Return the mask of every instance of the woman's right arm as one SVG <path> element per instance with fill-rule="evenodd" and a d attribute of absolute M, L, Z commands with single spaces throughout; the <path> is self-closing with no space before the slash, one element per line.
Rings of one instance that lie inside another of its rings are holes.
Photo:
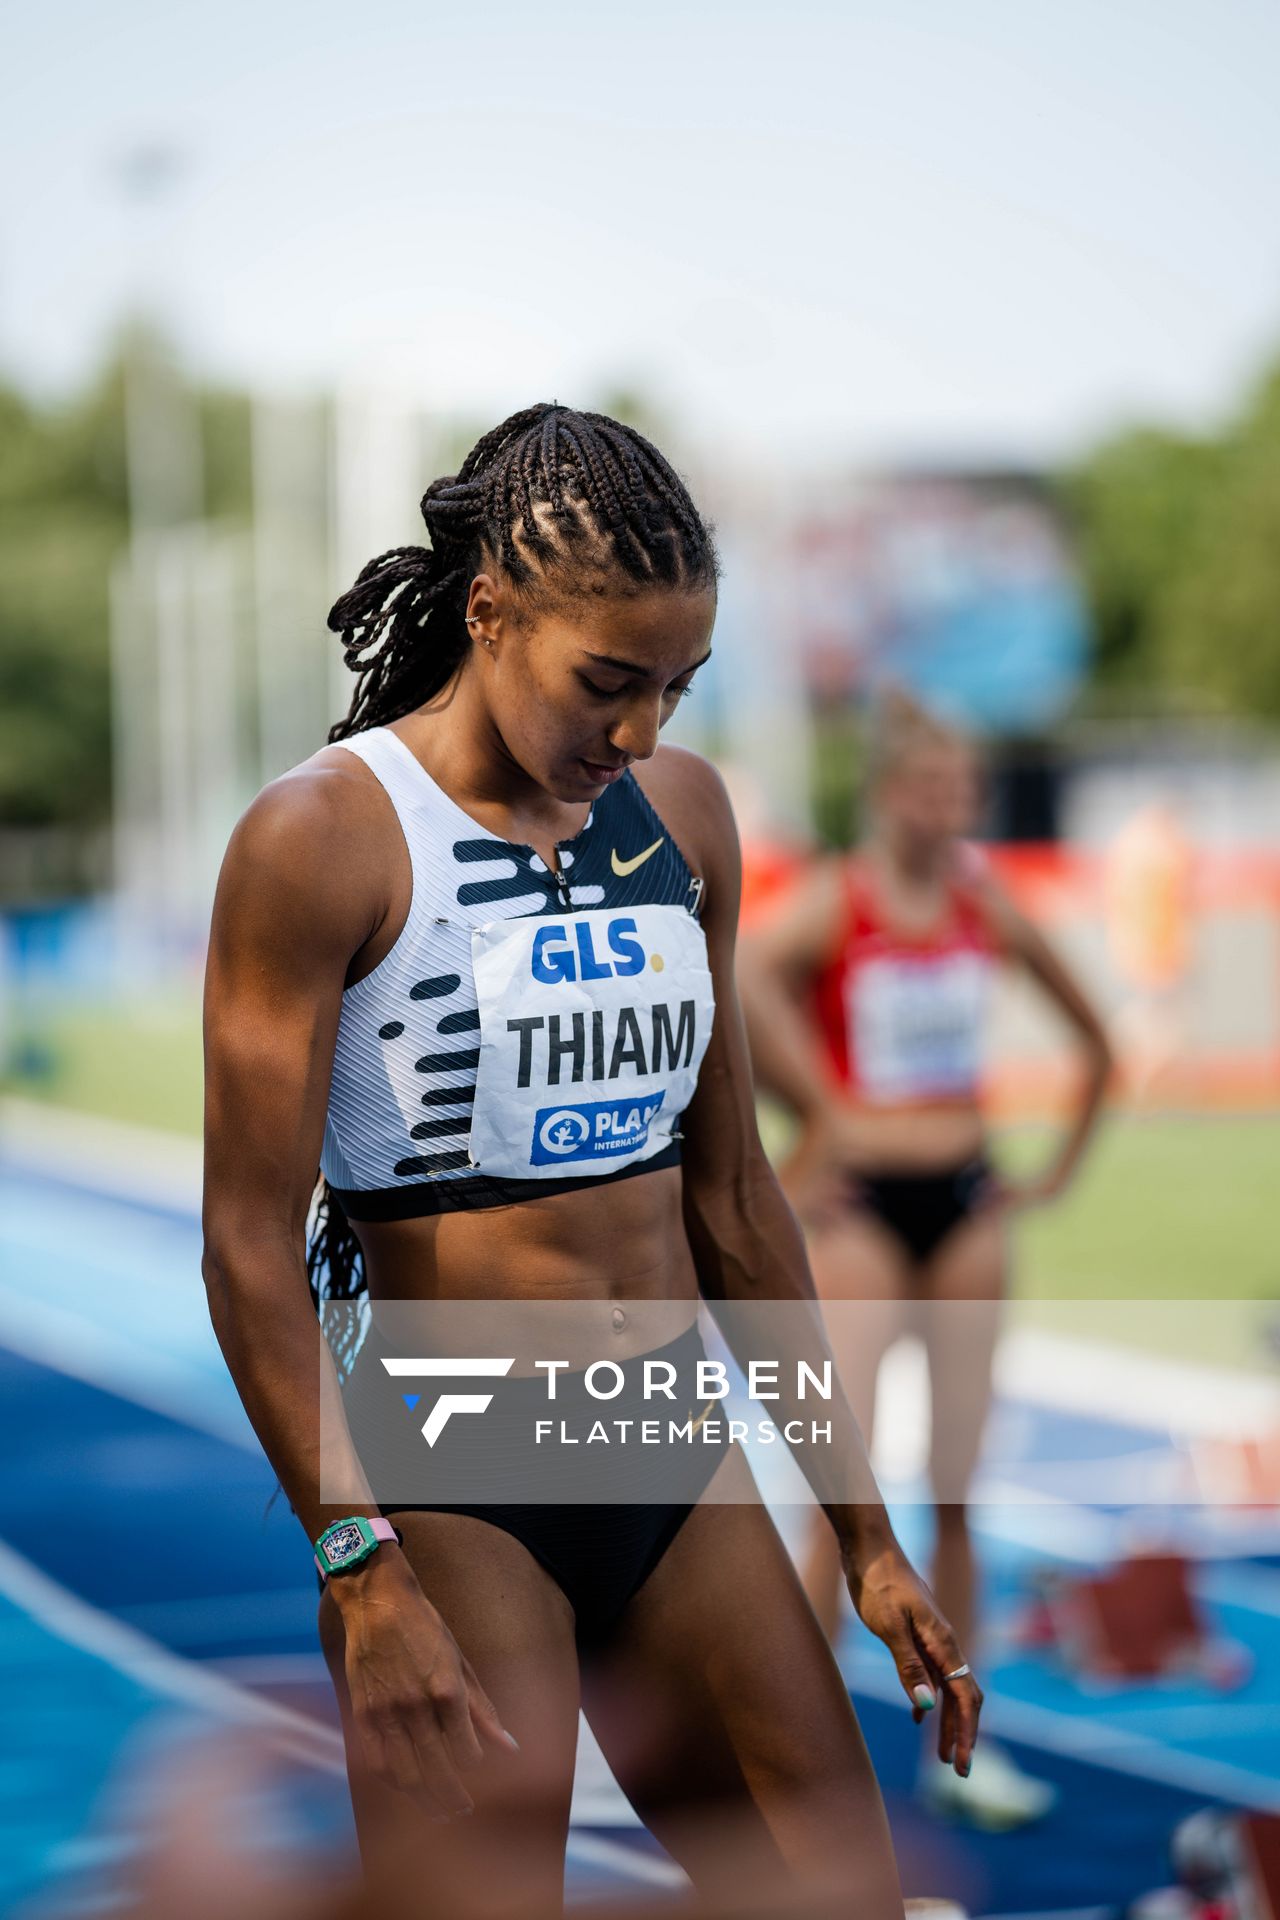
<path fill-rule="evenodd" d="M 353 1501 L 337 1510 L 320 1503 L 321 1381 L 336 1395 L 336 1376 L 310 1299 L 305 1260 L 306 1221 L 320 1154 L 343 987 L 353 958 L 378 930 L 392 895 L 396 841 L 387 830 L 386 798 L 350 755 L 351 769 L 316 760 L 265 788 L 239 823 L 228 847 L 215 897 L 205 989 L 205 1158 L 203 1271 L 214 1330 L 251 1422 L 310 1541 L 344 1513 L 377 1514 L 353 1453 L 349 1456 Z M 343 1614 L 353 1706 L 371 1764 L 387 1782 L 425 1796 L 439 1812 L 469 1811 L 471 1801 L 457 1773 L 482 1758 L 477 1732 L 508 1745 L 500 1720 L 398 1548 L 387 1543 L 359 1568 L 332 1578 L 328 1587 Z M 326 1448 L 336 1423 L 326 1420 Z"/>
<path fill-rule="evenodd" d="M 839 857 L 819 858 L 767 907 L 740 938 L 737 977 L 754 1069 L 760 1086 L 779 1095 L 800 1122 L 796 1138 L 776 1170 L 785 1192 L 803 1219 L 813 1226 L 835 1218 L 844 1207 L 849 1173 L 873 1158 L 874 1141 L 864 1117 L 857 1111 L 830 1060 L 817 1020 L 804 1001 L 815 974 L 837 954 L 847 925 L 848 897 Z"/>
<path fill-rule="evenodd" d="M 801 1122 L 810 1126 L 844 1104 L 841 1085 L 828 1059 L 815 1022 L 803 1006 L 803 990 L 840 941 L 845 904 L 839 868 L 833 859 L 818 859 L 808 865 L 739 935 L 736 974 L 754 1068 L 761 1083 L 785 1102 Z"/>

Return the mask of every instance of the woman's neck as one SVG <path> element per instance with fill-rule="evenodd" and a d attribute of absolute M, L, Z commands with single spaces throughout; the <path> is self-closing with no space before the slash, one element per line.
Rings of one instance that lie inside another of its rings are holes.
<path fill-rule="evenodd" d="M 951 844 L 948 838 L 922 837 L 897 829 L 890 823 L 882 823 L 871 832 L 870 849 L 896 880 L 908 887 L 927 889 L 941 885 L 950 864 Z"/>
<path fill-rule="evenodd" d="M 560 801 L 540 786 L 512 756 L 498 732 L 473 676 L 465 670 L 423 706 L 404 717 L 410 745 L 434 780 L 464 810 L 486 820 L 496 817 L 492 830 L 509 838 L 526 840 L 539 835 L 556 841 L 574 835 L 582 825 L 589 810 Z"/>

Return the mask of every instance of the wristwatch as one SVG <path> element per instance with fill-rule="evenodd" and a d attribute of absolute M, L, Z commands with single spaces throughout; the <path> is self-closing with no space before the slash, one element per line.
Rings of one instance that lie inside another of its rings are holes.
<path fill-rule="evenodd" d="M 372 1555 L 381 1542 L 394 1540 L 402 1544 L 402 1536 L 391 1522 L 382 1517 L 351 1516 L 330 1524 L 314 1544 L 315 1564 L 323 1582 L 331 1575 L 349 1571 L 362 1564 Z"/>

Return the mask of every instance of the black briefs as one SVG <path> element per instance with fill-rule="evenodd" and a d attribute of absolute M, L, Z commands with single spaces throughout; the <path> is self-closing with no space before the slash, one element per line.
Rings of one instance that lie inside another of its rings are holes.
<path fill-rule="evenodd" d="M 574 1611 L 576 1640 L 582 1646 L 605 1640 L 627 1606 L 656 1567 L 692 1509 L 691 1504 L 668 1502 L 642 1505 L 504 1505 L 392 1506 L 383 1510 L 395 1516 L 411 1510 L 467 1514 L 495 1526 L 519 1541 L 559 1586 Z"/>
<path fill-rule="evenodd" d="M 696 1367 L 707 1355 L 696 1323 L 674 1341 L 621 1363 L 625 1379 L 620 1394 L 604 1401 L 586 1393 L 585 1373 L 560 1372 L 552 1402 L 541 1374 L 495 1381 L 491 1406 L 478 1415 L 451 1417 L 424 1469 L 420 1422 L 430 1403 L 425 1394 L 402 1433 L 417 1440 L 412 1456 L 416 1486 L 438 1475 L 442 1498 L 383 1497 L 378 1474 L 399 1465 L 380 1448 L 385 1418 L 374 1431 L 362 1413 L 376 1395 L 384 1407 L 393 1398 L 375 1378 L 381 1346 L 375 1328 L 362 1346 L 344 1399 L 352 1435 L 383 1513 L 391 1517 L 414 1511 L 454 1512 L 480 1518 L 518 1540 L 560 1586 L 573 1609 L 579 1645 L 604 1639 L 672 1542 L 727 1451 L 727 1415 L 718 1399 L 699 1397 Z M 643 1395 L 645 1361 L 674 1366 L 673 1399 Z M 554 1429 L 535 1444 L 533 1422 Z M 362 1370 L 371 1400 L 358 1398 Z M 569 1498 L 537 1498 L 558 1489 Z M 640 1444 L 641 1423 L 653 1440 Z M 501 1497 L 518 1489 L 522 1499 Z"/>
<path fill-rule="evenodd" d="M 935 1252 L 955 1226 L 982 1205 L 994 1176 L 987 1156 L 980 1154 L 956 1168 L 934 1173 L 851 1174 L 848 1193 L 853 1204 L 867 1208 L 899 1239 L 916 1263 L 923 1263 Z"/>

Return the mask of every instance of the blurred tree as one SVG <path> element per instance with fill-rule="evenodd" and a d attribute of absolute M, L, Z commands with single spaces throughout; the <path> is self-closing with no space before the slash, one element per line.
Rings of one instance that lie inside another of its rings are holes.
<path fill-rule="evenodd" d="M 42 411 L 11 390 L 0 390 L 0 818 L 11 824 L 92 824 L 104 818 L 108 803 L 110 726 L 107 662 L 107 586 L 111 562 L 126 536 L 122 416 L 119 378 L 105 379 L 73 406 Z"/>
<path fill-rule="evenodd" d="M 865 719 L 849 701 L 829 699 L 815 703 L 811 715 L 813 754 L 810 772 L 810 812 L 819 842 L 829 849 L 847 848 L 857 840 L 862 825 L 863 791 L 867 744 Z"/>
<path fill-rule="evenodd" d="M 1221 463 L 1218 448 L 1152 428 L 1141 428 L 1112 439 L 1063 477 L 1062 494 L 1075 530 L 1094 623 L 1094 671 L 1101 680 L 1147 688 L 1163 671 L 1159 607 L 1170 576 L 1191 540 Z"/>
<path fill-rule="evenodd" d="M 1062 495 L 1075 526 L 1095 627 L 1095 674 L 1098 680 L 1153 696 L 1163 704 L 1205 707 L 1280 721 L 1280 364 L 1258 386 L 1238 419 L 1219 439 L 1199 441 L 1148 427 L 1115 437 L 1062 478 Z"/>
<path fill-rule="evenodd" d="M 1170 677 L 1202 690 L 1231 712 L 1280 720 L 1280 364 L 1254 396 L 1241 421 L 1224 443 L 1218 482 L 1205 494 L 1188 547 L 1157 603 L 1161 639 Z"/>
<path fill-rule="evenodd" d="M 124 420 L 124 354 L 137 346 L 124 334 L 100 374 L 87 390 L 65 403 L 41 406 L 0 383 L 0 820 L 10 826 L 92 827 L 106 820 L 110 802 L 109 582 L 113 561 L 128 539 L 128 499 Z M 249 502 L 248 401 L 234 392 L 201 393 L 205 510 L 213 517 L 247 517 Z"/>

